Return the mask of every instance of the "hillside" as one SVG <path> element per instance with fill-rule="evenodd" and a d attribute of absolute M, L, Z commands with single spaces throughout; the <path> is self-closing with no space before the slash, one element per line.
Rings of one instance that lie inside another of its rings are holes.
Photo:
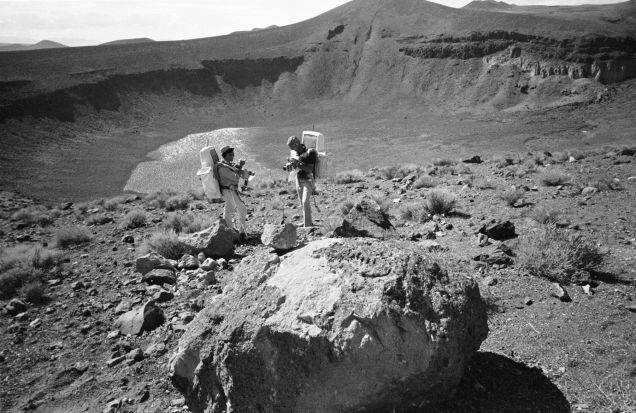
<path fill-rule="evenodd" d="M 114 45 L 134 44 L 145 43 L 150 43 L 154 42 L 154 40 L 149 38 L 136 38 L 132 39 L 126 39 L 116 40 L 99 44 L 99 46 Z"/>
<path fill-rule="evenodd" d="M 56 42 L 47 40 L 43 40 L 34 44 L 0 44 L 0 52 L 7 51 L 16 51 L 35 50 L 48 49 L 61 48 L 65 48 L 69 46 Z"/>

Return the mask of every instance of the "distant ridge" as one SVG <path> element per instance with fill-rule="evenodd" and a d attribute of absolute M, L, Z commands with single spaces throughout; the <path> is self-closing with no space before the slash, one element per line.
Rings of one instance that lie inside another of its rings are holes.
<path fill-rule="evenodd" d="M 40 49 L 63 48 L 69 47 L 64 44 L 48 40 L 43 40 L 39 42 L 34 44 L 0 44 L 0 52 L 7 51 L 12 51 L 35 50 Z"/>
<path fill-rule="evenodd" d="M 464 6 L 463 9 L 470 9 L 487 10 L 492 11 L 513 9 L 519 6 L 513 4 L 509 4 L 503 1 L 489 0 L 475 0 Z"/>
<path fill-rule="evenodd" d="M 133 44 L 146 43 L 151 43 L 155 42 L 155 40 L 148 38 L 134 38 L 132 39 L 124 39 L 112 41 L 100 44 L 99 45 L 99 46 L 110 45 Z"/>

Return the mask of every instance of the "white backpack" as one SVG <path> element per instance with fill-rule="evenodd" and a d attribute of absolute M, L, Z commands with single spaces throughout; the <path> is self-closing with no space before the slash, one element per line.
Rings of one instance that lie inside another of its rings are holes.
<path fill-rule="evenodd" d="M 201 149 L 200 154 L 201 167 L 197 172 L 197 174 L 201 179 L 204 191 L 209 200 L 212 200 L 222 198 L 221 190 L 219 185 L 217 165 L 219 162 L 219 158 L 214 147 L 209 146 Z"/>

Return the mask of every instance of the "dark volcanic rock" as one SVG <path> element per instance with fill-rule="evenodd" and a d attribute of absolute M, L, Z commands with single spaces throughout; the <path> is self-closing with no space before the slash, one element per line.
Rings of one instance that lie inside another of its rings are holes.
<path fill-rule="evenodd" d="M 421 255 L 412 243 L 395 241 L 389 242 L 367 239 L 326 239 L 313 242 L 279 260 L 277 255 L 261 251 L 245 259 L 235 270 L 236 275 L 222 294 L 210 302 L 189 325 L 170 364 L 170 375 L 173 383 L 184 395 L 192 412 L 259 411 L 333 412 L 348 411 L 386 411 L 419 405 L 423 402 L 452 397 L 468 360 L 487 335 L 486 311 L 475 281 L 456 275 L 450 276 L 435 263 Z"/>
<path fill-rule="evenodd" d="M 141 257 L 137 258 L 136 263 L 136 271 L 142 273 L 140 274 L 145 274 L 155 269 L 165 269 L 174 270 L 174 267 L 171 262 L 167 259 L 156 253 L 150 253 Z"/>
<path fill-rule="evenodd" d="M 161 286 L 164 284 L 171 284 L 171 285 L 176 283 L 176 276 L 174 270 L 164 269 L 154 269 L 146 274 L 142 277 L 142 281 L 148 284 L 153 285 L 157 285 Z"/>
<path fill-rule="evenodd" d="M 498 222 L 488 225 L 484 225 L 478 232 L 484 234 L 491 238 L 500 241 L 511 239 L 516 237 L 517 235 L 515 232 L 515 225 L 510 221 L 503 222 Z"/>
<path fill-rule="evenodd" d="M 388 215 L 384 212 L 375 204 L 366 200 L 362 200 L 352 208 L 343 220 L 341 224 L 333 231 L 333 235 L 337 237 L 361 237 L 384 238 L 393 234 L 394 227 L 390 221 Z"/>

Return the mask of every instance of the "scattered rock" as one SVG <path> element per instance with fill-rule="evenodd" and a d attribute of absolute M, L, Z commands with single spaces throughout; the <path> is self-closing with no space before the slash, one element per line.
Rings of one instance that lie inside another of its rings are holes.
<path fill-rule="evenodd" d="M 124 360 L 125 360 L 125 356 L 119 356 L 109 359 L 106 363 L 106 364 L 108 367 L 112 367 L 120 363 Z"/>
<path fill-rule="evenodd" d="M 20 313 L 24 313 L 28 308 L 26 304 L 22 301 L 16 298 L 14 298 L 9 301 L 9 302 L 5 307 L 7 314 L 14 316 Z"/>
<path fill-rule="evenodd" d="M 470 157 L 472 158 L 465 159 L 462 161 L 463 163 L 480 164 L 483 162 L 480 156 L 479 155 L 475 155 L 475 156 Z"/>
<path fill-rule="evenodd" d="M 551 295 L 559 299 L 560 301 L 565 302 L 571 302 L 572 300 L 568 293 L 566 289 L 558 283 L 553 283 L 553 290 L 551 293 Z"/>
<path fill-rule="evenodd" d="M 585 294 L 590 296 L 594 294 L 594 292 L 592 289 L 591 285 L 587 284 L 582 286 L 582 289 Z"/>
<path fill-rule="evenodd" d="M 42 322 L 43 321 L 39 318 L 35 318 L 30 324 L 29 322 L 29 327 L 33 328 L 37 328 L 37 327 L 41 326 Z"/>
<path fill-rule="evenodd" d="M 437 400 L 453 396 L 466 364 L 487 334 L 486 309 L 475 282 L 468 278 L 446 272 L 418 252 L 418 247 L 408 242 L 333 238 L 310 242 L 307 246 L 288 254 L 278 264 L 267 251 L 259 251 L 243 260 L 235 269 L 235 276 L 226 287 L 223 294 L 210 302 L 189 325 L 170 364 L 170 375 L 173 383 L 184 395 L 189 405 L 200 411 L 224 410 L 249 411 L 258 404 L 263 411 L 379 411 L 388 405 L 397 409 L 418 404 L 434 396 Z M 231 353 L 231 357 L 214 356 Z"/>
<path fill-rule="evenodd" d="M 137 362 L 143 360 L 144 356 L 142 350 L 139 348 L 135 348 L 126 354 L 126 359 L 131 360 L 134 362 Z"/>
<path fill-rule="evenodd" d="M 216 224 L 209 228 L 196 233 L 180 236 L 179 239 L 183 244 L 196 253 L 203 252 L 206 257 L 225 257 L 233 255 L 234 251 L 234 241 L 237 236 L 236 232 L 232 229 L 228 228 L 223 220 L 218 220 Z"/>
<path fill-rule="evenodd" d="M 131 310 L 132 308 L 132 304 L 131 302 L 127 300 L 123 300 L 116 306 L 115 310 L 115 314 L 121 314 Z"/>
<path fill-rule="evenodd" d="M 216 261 L 211 258 L 207 258 L 201 263 L 200 268 L 205 271 L 213 271 L 218 269 L 219 265 Z"/>
<path fill-rule="evenodd" d="M 20 322 L 24 322 L 24 321 L 28 320 L 29 317 L 27 312 L 24 312 L 20 313 L 15 316 L 15 320 Z"/>
<path fill-rule="evenodd" d="M 297 241 L 297 234 L 296 225 L 289 223 L 283 225 L 271 224 L 269 223 L 265 225 L 261 238 L 261 242 L 266 246 L 274 249 L 277 251 L 282 252 L 290 250 L 296 247 Z"/>
<path fill-rule="evenodd" d="M 158 357 L 166 353 L 167 349 L 165 344 L 160 342 L 161 343 L 155 343 L 151 345 L 144 351 L 144 355 L 147 357 Z"/>
<path fill-rule="evenodd" d="M 155 305 L 153 301 L 149 301 L 147 304 L 123 314 L 116 320 L 115 325 L 123 335 L 137 335 L 144 331 L 151 331 L 161 325 L 165 320 L 163 312 L 160 308 Z"/>
<path fill-rule="evenodd" d="M 418 246 L 425 250 L 429 252 L 437 252 L 444 251 L 448 250 L 448 248 L 441 245 L 437 242 L 432 240 L 423 240 L 418 243 Z"/>
<path fill-rule="evenodd" d="M 177 264 L 178 269 L 193 270 L 199 268 L 199 261 L 192 255 L 188 254 L 184 254 L 180 259 Z"/>
<path fill-rule="evenodd" d="M 118 338 L 120 334 L 119 330 L 115 330 L 110 332 L 107 334 L 107 339 L 113 339 Z"/>
<path fill-rule="evenodd" d="M 134 237 L 131 235 L 125 235 L 122 239 L 122 243 L 125 243 L 134 244 Z"/>
<path fill-rule="evenodd" d="M 136 271 L 142 274 L 145 274 L 155 269 L 166 269 L 174 271 L 174 267 L 170 261 L 157 253 L 152 252 L 141 257 L 137 258 L 135 265 L 136 267 Z"/>
<path fill-rule="evenodd" d="M 484 280 L 484 283 L 488 286 L 493 286 L 497 284 L 498 282 L 499 281 L 495 278 L 491 276 L 487 276 Z"/>
<path fill-rule="evenodd" d="M 515 225 L 509 221 L 503 222 L 496 222 L 489 225 L 484 225 L 478 232 L 484 234 L 490 238 L 494 239 L 498 241 L 502 241 L 514 238 L 518 235 L 515 232 Z"/>
<path fill-rule="evenodd" d="M 74 282 L 70 285 L 72 290 L 81 290 L 85 288 L 86 287 L 83 282 L 79 281 L 75 282 Z"/>
<path fill-rule="evenodd" d="M 488 236 L 482 233 L 479 233 L 477 237 L 478 243 L 478 244 L 480 247 L 484 247 L 490 245 L 491 245 L 491 243 Z"/>
<path fill-rule="evenodd" d="M 362 200 L 352 208 L 337 228 L 335 228 L 332 235 L 336 237 L 361 237 L 384 238 L 393 234 L 394 227 L 389 220 L 388 215 L 372 202 L 366 200 Z"/>
<path fill-rule="evenodd" d="M 598 192 L 598 188 L 597 188 L 589 186 L 584 188 L 581 190 L 582 195 L 592 195 Z"/>
<path fill-rule="evenodd" d="M 197 256 L 197 261 L 198 259 L 199 263 L 203 263 L 206 259 L 206 257 L 204 253 L 203 252 L 199 252 Z"/>
<path fill-rule="evenodd" d="M 156 292 L 153 296 L 154 301 L 161 303 L 169 301 L 173 299 L 175 295 L 171 292 L 162 289 L 162 290 Z"/>
<path fill-rule="evenodd" d="M 529 297 L 525 297 L 524 300 L 524 304 L 527 306 L 529 306 L 533 304 L 533 300 Z"/>

